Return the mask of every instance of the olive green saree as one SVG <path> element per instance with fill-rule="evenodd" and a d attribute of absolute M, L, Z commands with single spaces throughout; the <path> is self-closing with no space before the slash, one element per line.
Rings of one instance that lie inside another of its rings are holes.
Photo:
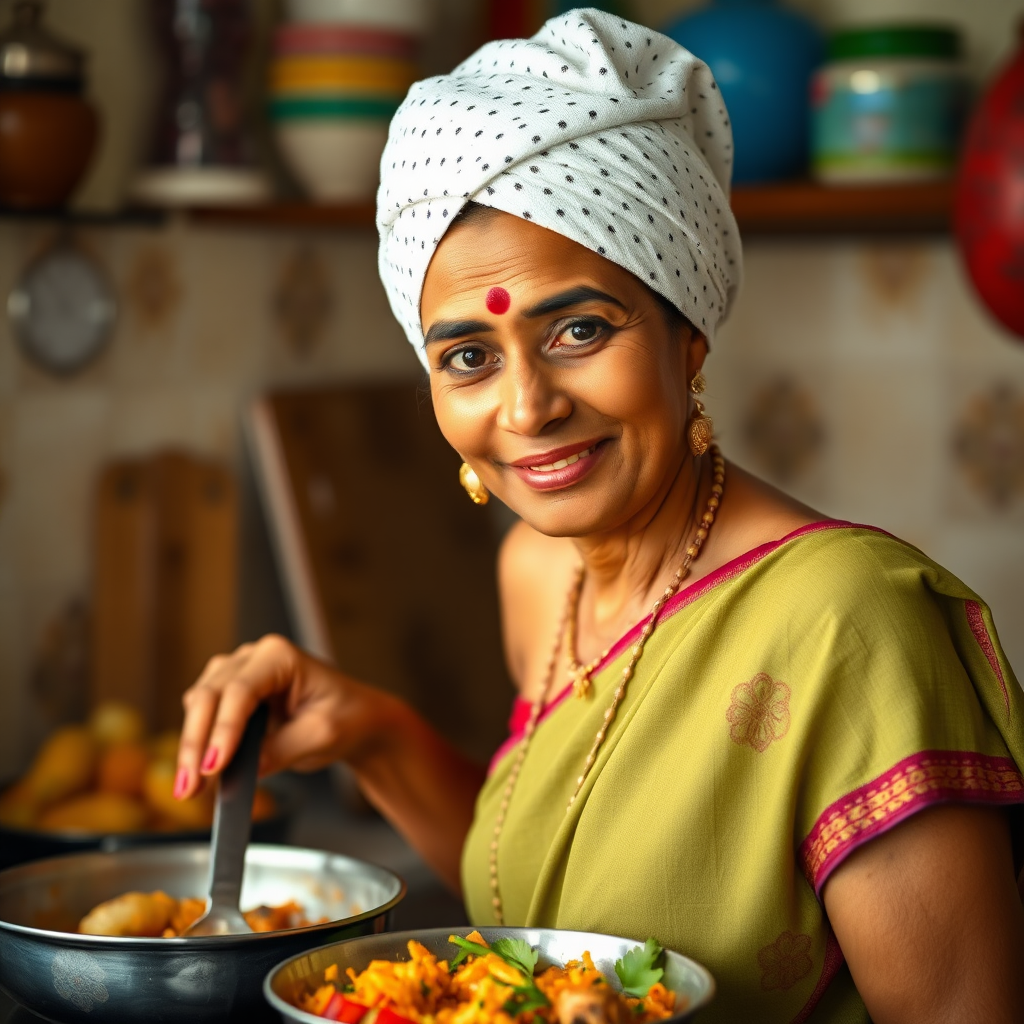
<path fill-rule="evenodd" d="M 623 637 L 596 673 L 590 698 L 563 693 L 546 708 L 521 770 L 497 853 L 506 923 L 592 930 L 657 940 L 704 963 L 717 978 L 718 995 L 702 1021 L 863 1021 L 867 1019 L 819 900 L 829 874 L 855 849 L 930 804 L 949 800 L 1013 806 L 1024 803 L 1024 697 L 998 644 L 989 611 L 969 589 L 915 549 L 871 528 L 827 521 L 750 552 L 681 592 L 666 606 L 584 789 L 567 814 L 567 802 L 635 636 Z M 469 916 L 477 924 L 493 923 L 487 851 L 525 712 L 520 705 L 513 718 L 513 736 L 496 756 L 462 857 Z"/>

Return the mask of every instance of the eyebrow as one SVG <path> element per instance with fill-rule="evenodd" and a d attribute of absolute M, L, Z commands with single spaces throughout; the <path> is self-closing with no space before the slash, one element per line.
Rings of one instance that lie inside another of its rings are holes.
<path fill-rule="evenodd" d="M 609 294 L 588 286 L 579 286 L 565 291 L 543 300 L 526 310 L 521 315 L 527 318 L 534 318 L 542 316 L 590 301 L 598 301 L 610 303 L 625 311 L 625 305 L 613 296 Z"/>
<path fill-rule="evenodd" d="M 625 305 L 613 296 L 598 289 L 587 286 L 578 286 L 545 299 L 524 311 L 521 315 L 526 318 L 536 318 L 566 309 L 589 301 L 600 301 L 610 303 L 625 311 Z M 493 327 L 484 321 L 472 320 L 441 320 L 432 324 L 425 336 L 424 342 L 426 346 L 435 342 L 452 340 L 474 333 L 493 333 Z"/>
<path fill-rule="evenodd" d="M 471 334 L 485 332 L 493 332 L 493 327 L 485 322 L 476 320 L 440 320 L 431 325 L 425 336 L 425 345 L 429 345 L 434 342 L 452 340 Z"/>

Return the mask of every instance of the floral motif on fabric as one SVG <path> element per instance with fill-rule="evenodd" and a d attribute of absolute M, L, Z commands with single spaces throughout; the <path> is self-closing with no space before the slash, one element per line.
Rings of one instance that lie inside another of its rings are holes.
<path fill-rule="evenodd" d="M 812 972 L 813 963 L 810 953 L 812 942 L 811 936 L 804 934 L 795 934 L 786 930 L 773 942 L 758 951 L 757 957 L 761 972 L 761 988 L 766 991 L 788 989 Z"/>
<path fill-rule="evenodd" d="M 759 673 L 751 681 L 737 685 L 731 693 L 731 702 L 725 716 L 730 724 L 730 737 L 736 744 L 749 746 L 758 753 L 764 752 L 772 742 L 785 736 L 790 726 L 790 713 L 789 709 L 790 689 L 786 684 L 775 680 L 766 673 Z"/>
<path fill-rule="evenodd" d="M 917 811 L 936 803 L 951 801 L 1006 805 L 1024 803 L 1024 779 L 1012 758 L 957 751 L 923 751 L 904 759 L 875 779 L 848 794 L 824 810 L 801 845 L 800 854 L 806 876 L 818 894 L 831 872 L 858 846 L 894 826 Z"/>

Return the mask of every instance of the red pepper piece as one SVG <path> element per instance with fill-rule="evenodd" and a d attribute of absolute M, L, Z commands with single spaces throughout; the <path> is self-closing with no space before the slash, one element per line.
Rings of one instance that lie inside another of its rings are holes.
<path fill-rule="evenodd" d="M 375 1024 L 416 1024 L 408 1018 L 398 1014 L 394 1010 L 389 1007 L 384 1007 L 380 1009 Z"/>
<path fill-rule="evenodd" d="M 330 1020 L 339 1021 L 343 1024 L 357 1024 L 368 1011 L 368 1007 L 364 1005 L 349 999 L 341 993 L 337 992 L 331 997 L 321 1016 Z"/>

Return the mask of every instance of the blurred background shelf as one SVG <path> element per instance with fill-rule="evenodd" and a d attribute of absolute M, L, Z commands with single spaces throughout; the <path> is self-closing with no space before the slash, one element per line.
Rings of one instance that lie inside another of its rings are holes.
<path fill-rule="evenodd" d="M 950 229 L 954 187 L 951 180 L 933 183 L 905 185 L 823 186 L 808 182 L 783 183 L 735 188 L 732 195 L 732 205 L 741 229 L 748 234 L 850 233 L 944 231 Z"/>
<path fill-rule="evenodd" d="M 791 182 L 734 188 L 731 201 L 742 231 L 747 234 L 791 235 L 796 234 L 857 234 L 948 231 L 951 224 L 954 184 L 949 181 L 908 185 L 823 186 L 808 182 Z M 201 225 L 275 230 L 311 228 L 329 230 L 374 229 L 374 204 L 322 205 L 296 199 L 253 206 L 197 207 L 182 211 L 187 218 Z M 39 221 L 51 220 L 84 227 L 122 224 L 159 225 L 175 212 L 130 206 L 115 213 L 93 213 L 70 210 L 22 212 L 0 208 L 0 219 Z"/>
<path fill-rule="evenodd" d="M 852 233 L 944 231 L 950 227 L 953 191 L 952 182 L 905 185 L 826 187 L 805 181 L 735 188 L 731 201 L 742 231 L 754 234 Z M 259 227 L 344 229 L 374 226 L 373 205 L 333 206 L 294 202 L 285 202 L 256 207 L 208 208 L 192 211 L 191 216 L 201 223 Z"/>
<path fill-rule="evenodd" d="M 298 200 L 246 207 L 212 207 L 198 208 L 190 211 L 190 216 L 199 223 L 267 228 L 318 228 L 329 229 L 374 228 L 374 205 L 370 203 L 351 205 L 333 205 L 315 204 Z"/>

